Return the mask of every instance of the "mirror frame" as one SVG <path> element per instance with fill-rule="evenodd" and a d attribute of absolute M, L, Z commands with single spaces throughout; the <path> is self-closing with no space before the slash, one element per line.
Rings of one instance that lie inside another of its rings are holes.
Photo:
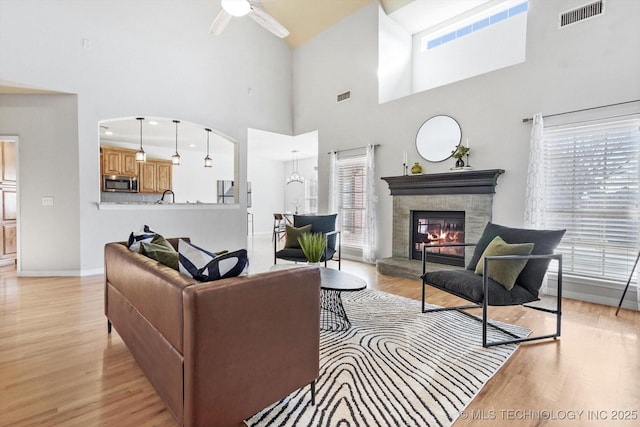
<path fill-rule="evenodd" d="M 454 150 L 460 145 L 462 138 L 461 128 L 458 122 L 450 116 L 446 115 L 435 115 L 426 120 L 420 127 L 416 135 L 416 148 L 420 156 L 427 161 L 436 163 L 445 161 L 451 157 Z M 434 148 L 444 146 L 446 148 L 437 150 L 434 156 Z M 446 125 L 447 129 L 434 128 L 434 126 L 442 127 Z M 437 123 L 446 118 L 446 123 Z M 442 135 L 442 129 L 449 133 Z M 446 157 L 442 154 L 446 149 Z M 439 131 L 434 135 L 433 131 Z"/>

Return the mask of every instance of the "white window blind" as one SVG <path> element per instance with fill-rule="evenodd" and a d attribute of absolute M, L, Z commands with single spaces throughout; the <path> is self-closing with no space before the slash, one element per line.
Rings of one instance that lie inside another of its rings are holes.
<path fill-rule="evenodd" d="M 630 117 L 585 123 L 557 126 L 544 129 L 546 190 L 545 199 L 545 228 L 568 230 L 557 250 L 563 255 L 563 271 L 572 275 L 626 282 L 639 248 L 640 156 L 640 114 Z"/>
<path fill-rule="evenodd" d="M 358 155 L 338 159 L 336 164 L 338 177 L 338 221 L 341 232 L 342 246 L 364 247 L 365 232 L 364 234 L 367 190 L 366 179 L 366 155 Z"/>

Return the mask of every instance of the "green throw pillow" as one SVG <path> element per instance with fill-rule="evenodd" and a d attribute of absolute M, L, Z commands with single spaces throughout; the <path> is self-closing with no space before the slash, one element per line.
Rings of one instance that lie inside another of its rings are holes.
<path fill-rule="evenodd" d="M 154 243 L 141 242 L 140 247 L 140 254 L 144 255 L 172 268 L 179 271 L 179 254 L 169 243 L 170 249 L 165 245 Z"/>
<path fill-rule="evenodd" d="M 286 233 L 285 248 L 301 248 L 298 239 L 302 234 L 306 233 L 311 232 L 311 224 L 297 228 L 292 226 L 286 225 Z"/>
<path fill-rule="evenodd" d="M 489 278 L 502 285 L 509 291 L 514 287 L 517 278 L 524 268 L 528 260 L 496 260 L 489 263 Z M 488 245 L 477 263 L 475 270 L 475 274 L 482 275 L 484 268 L 484 257 L 489 256 L 516 255 L 530 255 L 534 247 L 534 243 L 507 244 L 500 236 L 496 236 Z"/>
<path fill-rule="evenodd" d="M 156 244 L 157 244 L 166 248 L 169 250 L 174 250 L 175 252 L 175 248 L 171 245 L 171 243 L 166 240 L 162 235 L 158 234 L 157 233 L 151 241 L 151 243 Z"/>

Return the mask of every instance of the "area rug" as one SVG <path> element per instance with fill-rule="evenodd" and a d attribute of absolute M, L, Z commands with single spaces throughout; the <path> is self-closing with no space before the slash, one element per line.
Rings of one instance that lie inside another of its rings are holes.
<path fill-rule="evenodd" d="M 340 332 L 320 332 L 320 374 L 316 387 L 316 406 L 311 405 L 310 387 L 304 387 L 245 421 L 251 426 L 450 426 L 479 391 L 518 348 L 513 344 L 483 349 L 481 323 L 457 312 L 420 313 L 420 302 L 378 291 L 365 290 L 360 292 L 342 293 L 343 303 L 352 325 L 349 330 Z M 520 327 L 500 323 L 500 326 L 520 336 L 526 336 L 530 331 Z M 489 339 L 503 338 L 502 333 L 489 329 Z"/>

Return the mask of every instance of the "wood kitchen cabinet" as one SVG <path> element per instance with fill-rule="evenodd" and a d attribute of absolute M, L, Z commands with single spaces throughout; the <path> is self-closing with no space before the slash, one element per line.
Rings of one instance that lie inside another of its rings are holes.
<path fill-rule="evenodd" d="M 142 193 L 162 193 L 166 190 L 172 190 L 172 165 L 171 161 L 155 159 L 149 159 L 145 162 L 140 164 L 139 187 L 139 191 Z"/>
<path fill-rule="evenodd" d="M 0 177 L 1 183 L 15 185 L 17 178 L 16 146 L 14 142 L 4 141 L 0 143 L 0 166 L 1 170 Z"/>
<path fill-rule="evenodd" d="M 102 175 L 113 175 L 138 176 L 138 165 L 135 159 L 135 150 L 113 147 L 101 146 L 102 162 Z"/>

